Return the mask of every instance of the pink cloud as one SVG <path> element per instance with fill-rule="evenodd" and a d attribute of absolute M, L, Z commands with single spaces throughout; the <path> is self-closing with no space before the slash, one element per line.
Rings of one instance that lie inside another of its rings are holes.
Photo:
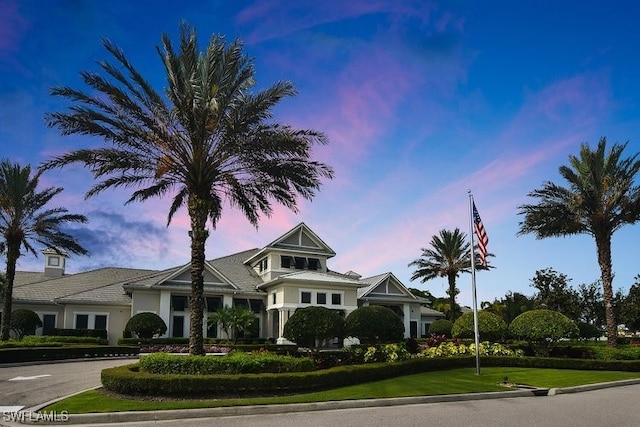
<path fill-rule="evenodd" d="M 387 12 L 401 15 L 416 16 L 421 17 L 424 21 L 430 18 L 431 5 L 420 1 L 410 2 L 398 2 L 391 0 L 370 1 L 366 0 L 353 0 L 345 3 L 323 2 L 311 2 L 303 1 L 299 2 L 265 1 L 256 2 L 243 10 L 236 15 L 236 22 L 241 25 L 249 25 L 256 29 L 247 36 L 247 42 L 251 44 L 279 38 L 323 24 L 340 21 L 364 15 L 381 12 Z"/>

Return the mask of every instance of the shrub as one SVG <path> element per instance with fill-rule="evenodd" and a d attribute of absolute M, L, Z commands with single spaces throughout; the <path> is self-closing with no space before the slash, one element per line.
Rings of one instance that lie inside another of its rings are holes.
<path fill-rule="evenodd" d="M 578 328 L 575 323 L 566 316 L 556 311 L 542 309 L 525 312 L 516 317 L 511 323 L 509 327 L 510 333 L 515 337 L 529 341 L 536 355 L 546 357 L 555 344 L 562 338 L 569 338 L 577 336 L 579 332 Z"/>
<path fill-rule="evenodd" d="M 343 318 L 335 311 L 322 307 L 307 307 L 296 311 L 287 322 L 284 327 L 283 336 L 300 346 L 309 348 L 314 352 L 326 340 L 343 337 L 345 328 L 345 323 Z"/>
<path fill-rule="evenodd" d="M 592 324 L 584 322 L 581 322 L 577 324 L 579 331 L 579 338 L 585 340 L 598 338 L 603 335 L 603 330 L 600 328 Z"/>
<path fill-rule="evenodd" d="M 367 306 L 356 309 L 347 316 L 346 323 L 346 329 L 347 335 L 356 337 L 364 344 L 390 343 L 402 341 L 404 336 L 404 324 L 401 318 L 388 308 L 380 306 Z"/>
<path fill-rule="evenodd" d="M 26 335 L 35 335 L 35 329 L 42 326 L 42 322 L 39 317 L 34 311 L 26 309 L 19 309 L 11 312 L 10 326 L 11 330 L 15 333 L 18 339 L 22 339 Z"/>
<path fill-rule="evenodd" d="M 167 330 L 167 326 L 162 318 L 155 313 L 147 312 L 142 312 L 131 317 L 128 322 L 125 329 L 134 333 L 139 337 L 144 339 L 147 338 L 152 338 L 157 335 L 163 335 Z"/>
<path fill-rule="evenodd" d="M 224 356 L 189 356 L 173 355 L 165 353 L 154 353 L 140 357 L 140 369 L 150 373 L 167 375 L 171 374 L 192 375 L 265 373 L 301 372 L 314 370 L 315 366 L 314 361 L 310 358 L 275 355 L 267 352 L 259 352 L 251 354 L 240 352 L 232 352 Z"/>
<path fill-rule="evenodd" d="M 234 343 L 236 342 L 241 332 L 248 331 L 256 322 L 256 317 L 251 309 L 241 306 L 234 306 L 232 307 L 226 306 L 219 309 L 208 317 L 208 323 L 209 327 L 215 326 L 219 323 L 221 327 L 229 339 L 233 338 Z"/>
<path fill-rule="evenodd" d="M 498 341 L 503 340 L 508 329 L 506 323 L 498 316 L 488 311 L 478 311 L 478 326 L 480 339 L 484 341 Z M 454 338 L 474 338 L 474 319 L 473 312 L 468 312 L 459 317 L 453 325 L 451 333 Z"/>
<path fill-rule="evenodd" d="M 436 336 L 444 335 L 447 339 L 452 337 L 451 330 L 452 332 L 453 323 L 446 319 L 438 319 L 432 323 L 429 327 L 429 331 L 428 331 L 430 335 L 438 335 Z"/>
<path fill-rule="evenodd" d="M 431 347 L 425 347 L 420 354 L 420 357 L 434 358 L 435 357 L 449 357 L 470 356 L 474 356 L 476 351 L 475 343 L 467 345 L 461 343 L 447 342 L 443 342 L 437 346 Z M 514 351 L 498 343 L 480 342 L 478 349 L 478 354 L 481 356 L 506 356 L 510 357 L 515 356 L 522 356 L 523 352 L 520 350 Z"/>

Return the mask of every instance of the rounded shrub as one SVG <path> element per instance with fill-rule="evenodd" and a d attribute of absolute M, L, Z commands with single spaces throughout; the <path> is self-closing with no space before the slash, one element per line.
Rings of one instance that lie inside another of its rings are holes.
<path fill-rule="evenodd" d="M 537 356 L 547 356 L 554 345 L 561 339 L 575 337 L 579 335 L 579 331 L 578 327 L 571 319 L 559 312 L 545 309 L 538 309 L 525 312 L 516 317 L 509 326 L 509 331 L 514 337 L 529 341 Z"/>
<path fill-rule="evenodd" d="M 362 344 L 392 343 L 402 341 L 404 336 L 404 324 L 401 318 L 388 308 L 380 306 L 367 306 L 356 309 L 347 316 L 346 321 L 346 331 L 348 336 L 357 337 Z"/>
<path fill-rule="evenodd" d="M 345 328 L 344 319 L 336 312 L 324 307 L 315 307 L 313 306 L 297 310 L 284 326 L 283 336 L 289 340 L 293 341 L 299 346 L 314 349 L 320 347 L 325 340 L 343 337 Z"/>
<path fill-rule="evenodd" d="M 443 335 L 447 338 L 451 338 L 453 336 L 451 335 L 453 324 L 450 320 L 444 319 L 439 319 L 430 324 L 429 329 L 429 334 L 438 336 Z"/>
<path fill-rule="evenodd" d="M 34 335 L 36 328 L 41 327 L 42 323 L 38 315 L 34 311 L 27 309 L 18 309 L 11 313 L 10 327 L 16 335 L 18 339 L 22 339 L 26 335 Z"/>
<path fill-rule="evenodd" d="M 152 338 L 156 335 L 163 335 L 167 330 L 167 326 L 161 317 L 154 313 L 148 312 L 142 312 L 144 313 L 139 313 L 131 317 L 127 323 L 125 330 L 135 333 L 139 338 L 146 339 Z"/>
<path fill-rule="evenodd" d="M 497 315 L 488 311 L 478 311 L 478 327 L 480 340 L 485 341 L 499 341 L 504 339 L 508 329 L 507 324 Z M 453 325 L 451 332 L 452 336 L 456 338 L 474 338 L 474 319 L 473 312 L 468 312 L 459 317 Z"/>

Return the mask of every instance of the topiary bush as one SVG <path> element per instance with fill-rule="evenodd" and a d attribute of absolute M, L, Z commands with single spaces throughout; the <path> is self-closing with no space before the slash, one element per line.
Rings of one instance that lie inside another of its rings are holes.
<path fill-rule="evenodd" d="M 163 335 L 167 330 L 167 326 L 161 317 L 154 313 L 148 312 L 142 312 L 144 313 L 139 313 L 131 317 L 128 322 L 125 329 L 134 333 L 139 337 L 144 339 L 148 339 L 152 338 L 156 335 Z"/>
<path fill-rule="evenodd" d="M 17 338 L 21 339 L 26 335 L 35 335 L 35 329 L 42 326 L 42 322 L 38 315 L 34 311 L 26 309 L 19 309 L 11 312 L 10 326 L 11 330 L 15 333 Z"/>
<path fill-rule="evenodd" d="M 451 330 L 452 332 L 453 323 L 446 319 L 438 319 L 431 324 L 428 331 L 430 335 L 434 335 L 439 336 L 444 335 L 447 339 L 452 337 Z"/>
<path fill-rule="evenodd" d="M 478 311 L 478 325 L 480 341 L 500 341 L 504 339 L 508 329 L 507 325 L 504 320 L 495 314 L 488 311 Z M 451 333 L 454 338 L 474 338 L 474 319 L 473 312 L 468 312 L 459 317 L 453 325 Z"/>
<path fill-rule="evenodd" d="M 346 323 L 346 331 L 348 336 L 357 337 L 362 344 L 392 343 L 402 341 L 404 336 L 404 324 L 401 318 L 388 308 L 380 306 L 367 306 L 356 309 L 347 316 Z"/>
<path fill-rule="evenodd" d="M 321 347 L 323 342 L 337 337 L 342 339 L 345 329 L 345 320 L 336 312 L 324 307 L 307 307 L 296 311 L 287 322 L 284 327 L 283 336 L 289 340 L 293 341 L 299 346 L 309 348 L 315 353 L 318 348 Z"/>
<path fill-rule="evenodd" d="M 509 326 L 509 331 L 514 337 L 529 341 L 536 355 L 546 357 L 559 340 L 565 338 L 570 338 L 578 336 L 579 330 L 576 324 L 566 316 L 559 312 L 545 309 L 538 309 L 525 312 L 516 317 Z"/>

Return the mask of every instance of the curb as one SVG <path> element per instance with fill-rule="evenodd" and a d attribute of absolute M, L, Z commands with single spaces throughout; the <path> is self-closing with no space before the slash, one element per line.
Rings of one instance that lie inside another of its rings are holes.
<path fill-rule="evenodd" d="M 640 384 L 640 379 L 630 379 L 626 380 L 622 380 L 609 382 L 584 385 L 571 387 L 559 388 L 551 388 L 548 392 L 548 396 L 553 396 L 563 394 L 575 393 L 595 390 L 621 386 Z"/>

